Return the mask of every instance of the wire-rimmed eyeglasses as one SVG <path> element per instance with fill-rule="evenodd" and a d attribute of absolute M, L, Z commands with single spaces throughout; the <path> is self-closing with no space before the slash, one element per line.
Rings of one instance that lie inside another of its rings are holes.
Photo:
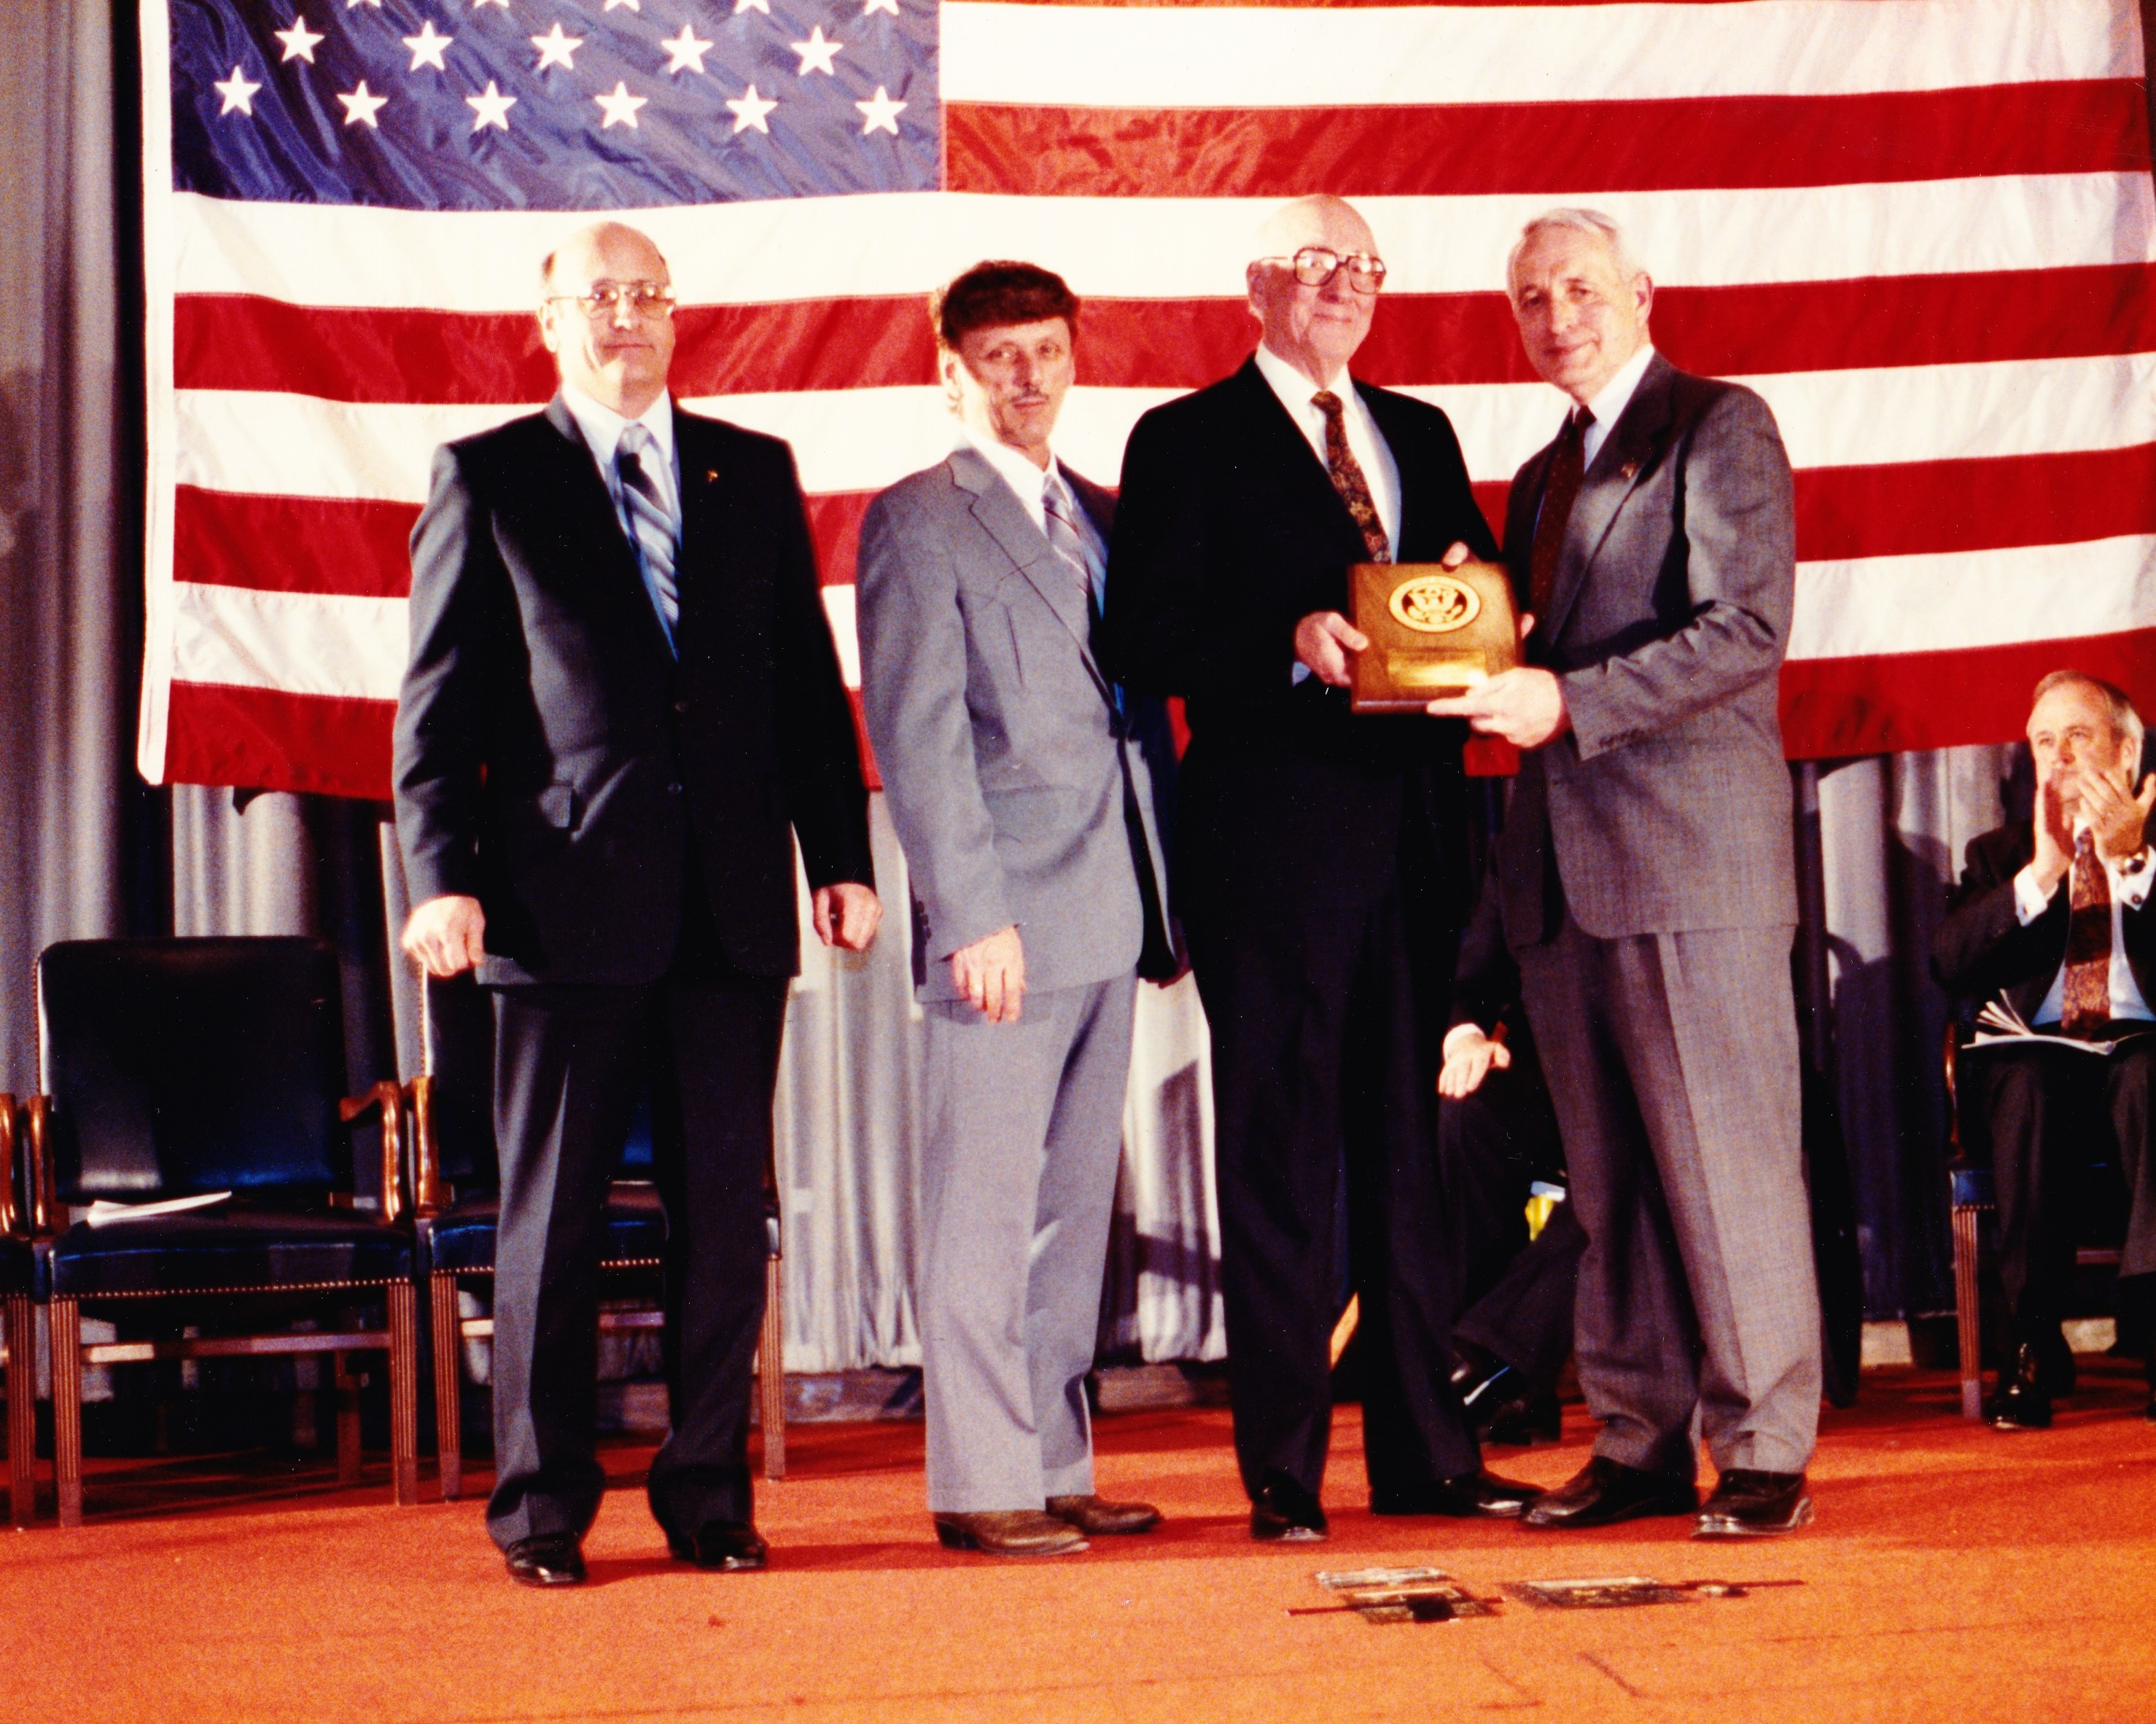
<path fill-rule="evenodd" d="M 567 302 L 574 305 L 588 318 L 598 319 L 613 315 L 617 309 L 625 305 L 636 316 L 656 318 L 670 316 L 677 301 L 667 284 L 647 280 L 624 282 L 599 281 L 581 295 L 547 295 L 548 303 Z"/>
<path fill-rule="evenodd" d="M 1348 269 L 1350 285 L 1355 291 L 1367 295 L 1376 294 L 1383 285 L 1388 267 L 1381 259 L 1363 251 L 1342 254 L 1325 247 L 1305 246 L 1291 257 L 1271 257 L 1258 259 L 1260 263 L 1287 265 L 1291 269 L 1299 284 L 1317 288 L 1327 285 L 1343 265 Z"/>

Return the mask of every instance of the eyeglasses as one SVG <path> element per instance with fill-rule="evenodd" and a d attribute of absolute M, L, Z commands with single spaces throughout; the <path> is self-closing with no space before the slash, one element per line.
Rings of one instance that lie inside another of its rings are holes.
<path fill-rule="evenodd" d="M 547 303 L 568 302 L 576 305 L 588 318 L 595 320 L 609 316 L 624 305 L 637 316 L 655 318 L 671 316 L 676 302 L 668 284 L 641 280 L 624 283 L 600 281 L 582 295 L 547 295 Z"/>
<path fill-rule="evenodd" d="M 1258 259 L 1261 263 L 1289 265 L 1299 284 L 1317 288 L 1327 285 L 1343 266 L 1348 269 L 1350 285 L 1358 293 L 1372 295 L 1378 291 L 1384 280 L 1387 267 L 1383 260 L 1368 253 L 1360 252 L 1342 254 L 1326 248 L 1314 246 L 1301 248 L 1291 258 L 1274 257 Z"/>

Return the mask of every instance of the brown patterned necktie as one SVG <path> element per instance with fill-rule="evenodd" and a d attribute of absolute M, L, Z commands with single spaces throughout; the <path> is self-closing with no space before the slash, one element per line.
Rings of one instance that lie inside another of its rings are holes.
<path fill-rule="evenodd" d="M 1392 550 L 1364 473 L 1348 444 L 1344 424 L 1344 406 L 1340 396 L 1331 391 L 1321 391 L 1311 398 L 1325 417 L 1326 455 L 1331 481 L 1362 534 L 1370 562 L 1391 562 Z"/>
<path fill-rule="evenodd" d="M 2085 828 L 2076 835 L 2070 872 L 2070 911 L 2061 1028 L 2069 1036 L 2092 1037 L 2109 1022 L 2112 946 L 2112 900 L 2107 874 L 2096 850 L 2092 831 Z"/>
<path fill-rule="evenodd" d="M 1584 440 L 1585 430 L 1594 416 L 1583 408 L 1570 414 L 1553 449 L 1532 546 L 1530 565 L 1530 608 L 1538 619 L 1547 620 L 1569 517 L 1584 477 Z"/>

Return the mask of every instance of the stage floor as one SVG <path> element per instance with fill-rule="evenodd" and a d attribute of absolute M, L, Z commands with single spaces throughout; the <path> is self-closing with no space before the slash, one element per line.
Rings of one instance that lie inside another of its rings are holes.
<path fill-rule="evenodd" d="M 943 1553 L 922 1509 L 919 1424 L 797 1425 L 789 1434 L 790 1477 L 761 1491 L 759 1518 L 775 1549 L 767 1574 L 707 1577 L 667 1560 L 636 1488 L 649 1446 L 609 1447 L 613 1490 L 588 1545 L 593 1584 L 550 1595 L 513 1587 L 484 1534 L 479 1500 L 394 1511 L 382 1485 L 351 1493 L 245 1461 L 208 1480 L 198 1464 L 101 1463 L 91 1473 L 90 1526 L 0 1537 L 0 1694 L 12 1718 L 205 1721 L 1306 1721 L 1311 1724 L 1519 1713 L 1564 1720 L 1845 1724 L 1861 1720 L 2156 1720 L 2156 1426 L 2143 1419 L 2138 1369 L 2084 1359 L 2084 1385 L 2049 1433 L 2002 1436 L 1958 1419 L 1952 1380 L 1904 1368 L 1867 1372 L 1860 1408 L 1828 1415 L 1813 1475 L 1819 1519 L 1806 1533 L 1755 1546 L 1695 1545 L 1676 1520 L 1571 1536 L 1367 1515 L 1354 1410 L 1337 1420 L 1328 1495 L 1334 1537 L 1324 1546 L 1253 1547 L 1220 1410 L 1118 1414 L 1099 1424 L 1103 1488 L 1158 1501 L 1168 1517 L 1158 1533 L 1032 1564 Z M 1322 1603 L 1317 1569 L 1414 1562 L 1441 1566 L 1486 1596 L 1507 1581 L 1609 1575 L 1803 1582 L 1738 1598 L 1620 1610 L 1552 1612 L 1509 1602 L 1491 1619 L 1376 1627 L 1351 1615 L 1288 1616 L 1288 1607 Z M 1569 1475 L 1588 1452 L 1584 1418 L 1573 1408 L 1561 1445 L 1492 1451 L 1496 1469 L 1548 1485 Z M 167 1494 L 182 1479 L 225 1491 L 208 1506 Z"/>

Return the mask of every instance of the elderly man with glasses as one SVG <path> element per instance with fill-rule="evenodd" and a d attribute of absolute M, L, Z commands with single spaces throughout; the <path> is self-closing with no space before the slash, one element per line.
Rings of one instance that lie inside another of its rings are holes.
<path fill-rule="evenodd" d="M 1261 345 L 1233 376 L 1145 415 L 1128 441 L 1107 579 L 1101 655 L 1109 675 L 1143 693 L 1184 696 L 1191 738 L 1183 767 L 1173 884 L 1211 1033 L 1224 1285 L 1235 1442 L 1256 1539 L 1317 1539 L 1327 1531 L 1320 1497 L 1332 1412 L 1328 1342 L 1349 1290 L 1359 1298 L 1358 1358 L 1371 1506 L 1378 1513 L 1514 1517 L 1534 1493 L 1488 1475 L 1449 1379 L 1455 1275 L 1445 1261 L 1431 1116 L 1457 923 L 1470 898 L 1462 843 L 1461 726 L 1432 719 L 1350 716 L 1347 654 L 1367 644 L 1345 618 L 1351 564 L 1495 553 L 1450 422 L 1439 409 L 1352 379 L 1348 365 L 1368 332 L 1386 269 L 1368 223 L 1340 198 L 1317 196 L 1286 205 L 1262 228 L 1245 282 Z"/>
<path fill-rule="evenodd" d="M 475 971 L 491 996 L 496 1030 L 495 1118 L 501 1174 L 494 1361 L 495 1480 L 487 1526 L 520 1583 L 561 1586 L 584 1579 L 581 1546 L 605 1484 L 593 1451 L 598 1305 L 607 1193 L 640 1095 L 650 1095 L 655 1176 L 666 1213 L 665 1323 L 671 1429 L 649 1472 L 649 1503 L 675 1555 L 710 1570 L 763 1568 L 746 1456 L 752 1362 L 762 1315 L 766 1248 L 762 1190 L 788 982 L 798 963 L 793 841 L 798 838 L 819 937 L 850 951 L 865 948 L 876 930 L 865 787 L 790 450 L 778 440 L 680 411 L 667 387 L 675 338 L 668 265 L 644 233 L 611 222 L 578 233 L 545 263 L 539 329 L 562 381 L 547 408 L 440 449 L 412 546 L 410 655 L 395 726 L 395 809 L 413 910 L 403 946 L 433 976 Z"/>

